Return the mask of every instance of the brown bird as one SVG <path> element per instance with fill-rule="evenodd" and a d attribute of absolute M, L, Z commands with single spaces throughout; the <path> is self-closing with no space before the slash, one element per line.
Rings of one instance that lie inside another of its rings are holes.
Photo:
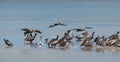
<path fill-rule="evenodd" d="M 4 39 L 5 44 L 10 47 L 10 46 L 14 46 L 12 45 L 14 44 L 7 39 Z"/>
<path fill-rule="evenodd" d="M 29 34 L 33 32 L 31 30 L 27 28 L 23 28 L 22 31 L 24 31 L 24 35 L 25 37 L 28 33 Z"/>
<path fill-rule="evenodd" d="M 32 42 L 35 38 L 37 35 L 37 34 L 36 32 L 34 36 L 27 35 L 26 39 L 25 37 L 26 42 L 24 43 L 28 44 L 32 44 Z"/>
<path fill-rule="evenodd" d="M 67 26 L 67 24 L 64 24 L 60 22 L 56 22 L 58 23 L 55 23 L 49 26 L 49 28 L 50 28 L 61 25 L 62 26 Z"/>
<path fill-rule="evenodd" d="M 99 37 L 98 35 L 94 40 L 94 43 L 95 41 L 96 45 L 101 46 L 105 46 L 106 45 L 105 40 L 105 36 Z"/>
<path fill-rule="evenodd" d="M 48 43 L 48 47 L 51 48 L 56 47 L 56 45 L 58 42 L 59 35 L 58 34 L 56 38 L 52 38 Z"/>
<path fill-rule="evenodd" d="M 107 38 L 106 43 L 107 46 L 115 45 L 113 44 L 116 43 L 118 41 L 119 37 L 119 31 L 116 31 L 118 32 L 114 34 Z"/>
<path fill-rule="evenodd" d="M 72 40 L 74 36 L 73 32 L 69 32 L 68 31 L 68 35 L 64 38 L 66 38 L 66 40 Z M 70 33 L 72 34 L 70 37 Z"/>
<path fill-rule="evenodd" d="M 70 41 L 68 40 L 66 40 L 60 44 L 59 43 L 59 47 L 61 47 L 65 48 L 69 47 L 70 43 Z"/>
<path fill-rule="evenodd" d="M 93 45 L 93 37 L 95 32 L 93 32 L 91 36 L 86 38 L 85 39 L 82 43 L 81 46 L 82 46 L 89 47 L 87 46 L 92 47 Z"/>

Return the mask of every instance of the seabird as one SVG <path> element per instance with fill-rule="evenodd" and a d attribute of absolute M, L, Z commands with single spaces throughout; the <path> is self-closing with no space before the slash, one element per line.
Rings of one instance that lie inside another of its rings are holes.
<path fill-rule="evenodd" d="M 59 35 L 58 34 L 56 38 L 52 38 L 48 43 L 48 47 L 51 48 L 56 47 L 56 45 L 58 42 Z"/>
<path fill-rule="evenodd" d="M 56 22 L 58 23 L 55 23 L 49 26 L 49 28 L 51 28 L 59 25 L 63 26 L 67 26 L 67 25 L 60 22 Z"/>
<path fill-rule="evenodd" d="M 36 32 L 34 36 L 26 35 L 28 36 L 24 39 L 26 40 L 25 44 L 32 44 L 32 42 L 35 38 L 37 35 L 37 34 Z"/>
<path fill-rule="evenodd" d="M 84 40 L 81 44 L 81 46 L 90 47 L 94 46 L 93 45 L 93 37 L 95 32 L 93 32 L 91 36 L 84 39 Z"/>
<path fill-rule="evenodd" d="M 13 43 L 7 39 L 4 39 L 5 44 L 8 46 L 13 46 Z"/>

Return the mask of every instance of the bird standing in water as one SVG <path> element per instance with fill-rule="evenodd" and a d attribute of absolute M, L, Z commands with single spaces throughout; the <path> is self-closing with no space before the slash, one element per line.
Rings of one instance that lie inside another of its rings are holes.
<path fill-rule="evenodd" d="M 32 42 L 35 38 L 37 35 L 37 34 L 36 32 L 34 36 L 27 35 L 27 37 L 25 39 L 25 44 L 32 44 Z"/>
<path fill-rule="evenodd" d="M 12 47 L 13 45 L 13 43 L 7 39 L 4 39 L 5 44 L 9 47 Z"/>
<path fill-rule="evenodd" d="M 82 43 L 81 46 L 90 47 L 94 46 L 93 45 L 93 37 L 95 33 L 94 31 L 91 36 L 86 38 L 85 39 Z"/>
<path fill-rule="evenodd" d="M 51 48 L 56 47 L 57 42 L 58 44 L 58 39 L 59 35 L 58 34 L 56 38 L 52 38 L 48 43 L 48 47 Z"/>

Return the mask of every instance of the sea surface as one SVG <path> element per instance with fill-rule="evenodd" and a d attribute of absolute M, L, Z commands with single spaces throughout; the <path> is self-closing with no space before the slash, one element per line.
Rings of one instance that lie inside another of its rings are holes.
<path fill-rule="evenodd" d="M 42 34 L 38 35 L 34 41 L 34 42 L 38 42 L 41 41 L 40 38 L 40 36 L 44 36 L 46 38 L 51 39 L 51 38 L 56 36 L 57 35 L 63 36 L 64 32 L 69 29 L 79 28 L 88 27 L 93 27 L 87 31 L 91 34 L 94 30 L 95 32 L 95 36 L 103 36 L 103 35 L 107 37 L 117 32 L 118 31 L 120 31 L 120 1 L 118 0 L 90 0 L 92 1 L 84 0 L 37 0 L 0 0 L 0 62 L 118 62 L 120 61 L 119 56 L 120 58 L 120 49 L 118 48 L 110 47 L 106 47 L 104 51 L 98 51 L 97 48 L 95 48 L 91 50 L 87 50 L 87 51 L 80 48 L 80 45 L 76 43 L 76 42 L 74 38 L 73 41 L 75 43 L 75 47 L 65 50 L 55 49 L 51 49 L 47 48 L 47 46 L 45 43 L 42 47 L 38 48 L 29 47 L 24 45 L 24 36 L 23 31 L 20 30 L 23 28 L 37 29 L 42 31 Z M 8 39 L 13 42 L 14 46 L 11 48 L 6 48 L 6 44 L 5 46 L 3 39 L 5 39 L 3 38 Z M 48 28 L 49 26 L 50 25 L 55 23 L 57 22 L 61 22 L 65 24 L 67 24 L 67 26 L 57 26 L 52 28 Z M 79 34 L 75 32 L 74 32 L 74 34 Z"/>

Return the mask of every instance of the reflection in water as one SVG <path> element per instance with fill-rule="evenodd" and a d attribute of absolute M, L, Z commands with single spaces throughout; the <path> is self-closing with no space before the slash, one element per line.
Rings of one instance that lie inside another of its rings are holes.
<path fill-rule="evenodd" d="M 9 58 L 9 61 L 16 62 L 16 61 L 18 62 L 22 62 L 20 61 L 24 62 L 28 61 L 31 62 L 35 61 L 38 62 L 44 62 L 53 61 L 53 62 L 60 61 L 65 62 L 69 61 L 67 62 L 71 62 L 76 61 L 77 62 L 81 61 L 90 62 L 88 61 L 97 62 L 92 60 L 97 60 L 99 62 L 99 60 L 101 61 L 105 60 L 103 61 L 107 61 L 112 62 L 114 60 L 118 62 L 119 58 L 118 58 L 119 56 L 120 48 L 108 47 L 94 48 L 95 47 L 91 48 L 81 48 L 80 50 L 78 46 L 77 50 L 73 51 L 75 50 L 62 48 L 64 49 L 56 48 L 51 48 L 46 50 L 45 48 L 45 50 L 43 49 L 29 48 L 25 49 L 27 48 L 23 49 L 25 48 L 21 49 L 7 48 L 4 49 L 0 48 L 0 62 L 8 62 L 8 60 Z M 103 55 L 102 53 L 107 53 Z M 87 58 L 87 60 L 85 59 L 83 58 Z M 11 57 L 6 57 L 9 56 Z M 113 51 L 114 49 L 114 53 Z M 67 61 L 65 60 L 67 59 Z M 17 61 L 18 59 L 19 61 Z M 98 53 L 95 53 L 96 52 Z"/>
<path fill-rule="evenodd" d="M 93 50 L 93 48 L 89 47 L 91 48 L 87 47 L 85 48 L 81 48 L 82 51 L 88 52 L 92 52 Z"/>
<path fill-rule="evenodd" d="M 66 51 L 71 48 L 67 47 L 59 47 L 60 50 Z"/>
<path fill-rule="evenodd" d="M 102 48 L 96 48 L 96 52 L 104 52 L 104 49 Z"/>
<path fill-rule="evenodd" d="M 120 51 L 120 48 L 118 47 L 110 46 L 106 46 L 105 48 L 104 46 L 104 50 L 111 51 L 112 52 L 116 52 Z"/>
<path fill-rule="evenodd" d="M 106 52 L 115 52 L 113 53 L 118 52 L 120 52 L 120 48 L 119 47 L 109 46 L 105 46 L 101 47 L 97 47 L 89 48 L 90 47 L 85 48 L 81 48 L 82 51 L 87 52 L 99 52 L 97 53 L 101 52 L 103 53 Z"/>
<path fill-rule="evenodd" d="M 12 48 L 12 46 L 5 46 L 5 48 Z"/>

